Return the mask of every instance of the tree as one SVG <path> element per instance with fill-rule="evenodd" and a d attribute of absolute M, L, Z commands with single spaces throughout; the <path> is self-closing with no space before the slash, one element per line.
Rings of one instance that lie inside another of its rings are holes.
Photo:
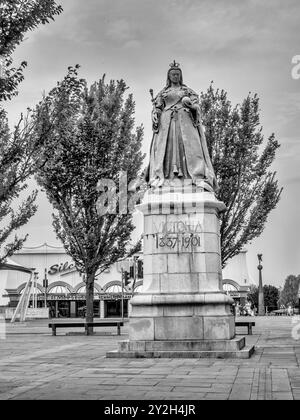
<path fill-rule="evenodd" d="M 285 307 L 289 306 L 290 305 L 293 307 L 297 306 L 299 302 L 299 292 L 300 280 L 300 276 L 290 275 L 289 275 L 285 281 L 285 283 L 280 295 L 279 303 Z"/>
<path fill-rule="evenodd" d="M 125 92 L 127 88 L 123 80 L 106 83 L 104 77 L 89 88 L 84 80 L 78 78 L 78 66 L 69 69 L 67 76 L 49 94 L 37 107 L 36 118 L 39 125 L 38 137 L 43 137 L 38 170 L 38 181 L 45 191 L 55 210 L 53 224 L 57 237 L 61 240 L 66 251 L 74 260 L 77 268 L 85 277 L 86 286 L 87 322 L 93 322 L 94 281 L 96 276 L 126 255 L 129 257 L 139 250 L 140 243 L 130 248 L 131 233 L 134 229 L 132 214 L 121 211 L 121 199 L 117 203 L 116 195 L 119 191 L 119 175 L 126 171 L 127 180 L 125 187 L 137 178 L 144 158 L 141 152 L 143 130 L 140 126 L 134 131 L 134 116 L 135 105 L 131 94 L 124 100 Z M 99 187 L 99 181 L 104 181 L 105 188 Z M 128 199 L 133 198 L 133 192 L 128 192 Z M 107 203 L 112 201 L 112 207 L 106 207 Z M 111 184 L 116 185 L 116 192 Z"/>
<path fill-rule="evenodd" d="M 279 289 L 276 287 L 272 285 L 264 285 L 263 289 L 264 297 L 264 306 L 269 308 L 270 309 L 277 309 L 278 305 L 279 297 Z M 252 303 L 254 305 L 258 308 L 258 294 L 259 290 L 257 286 L 253 285 L 250 290 L 249 295 L 248 293 L 248 298 Z"/>
<path fill-rule="evenodd" d="M 205 127 L 208 146 L 216 176 L 219 184 L 218 199 L 224 202 L 227 208 L 221 217 L 221 239 L 222 263 L 224 267 L 228 260 L 239 253 L 244 246 L 262 233 L 269 214 L 276 206 L 279 201 L 281 193 L 275 173 L 270 171 L 270 166 L 274 160 L 279 144 L 273 133 L 269 138 L 265 146 L 263 147 L 264 138 L 260 124 L 259 113 L 259 96 L 249 94 L 241 104 L 233 107 L 224 90 L 216 89 L 211 85 L 206 92 L 201 94 L 201 102 L 203 117 L 203 123 Z"/>
<path fill-rule="evenodd" d="M 252 304 L 252 305 L 256 306 L 257 309 L 258 307 L 258 287 L 255 285 L 251 285 L 250 287 L 250 291 L 248 293 L 247 298 Z"/>
<path fill-rule="evenodd" d="M 26 33 L 33 30 L 41 24 L 45 24 L 54 19 L 54 15 L 59 15 L 63 9 L 52 0 L 0 0 L 0 29 L 1 33 L 0 40 L 0 58 L 2 58 L 0 84 L 0 101 L 10 99 L 17 94 L 17 86 L 24 78 L 23 71 L 27 65 L 27 61 L 23 61 L 18 68 L 11 67 L 13 61 L 11 56 L 16 47 L 23 41 Z"/>
<path fill-rule="evenodd" d="M 35 135 L 33 124 L 28 113 L 26 117 L 21 116 L 20 120 L 13 130 L 9 130 L 7 115 L 2 106 L 4 101 L 10 99 L 17 94 L 17 86 L 23 78 L 23 70 L 26 66 L 26 62 L 21 63 L 20 67 L 16 69 L 11 67 L 12 61 L 11 55 L 15 49 L 23 40 L 26 32 L 35 28 L 40 24 L 44 24 L 62 11 L 61 6 L 57 6 L 53 0 L 0 0 L 0 27 L 1 31 L 0 42 L 0 99 L 2 103 L 0 107 L 0 228 L 0 265 L 8 257 L 21 248 L 28 235 L 22 238 L 15 237 L 11 242 L 11 235 L 28 221 L 35 213 L 37 209 L 35 202 L 37 192 L 33 191 L 19 206 L 17 211 L 13 210 L 12 205 L 27 186 L 26 181 L 33 173 L 35 169 L 36 146 L 39 140 Z"/>
<path fill-rule="evenodd" d="M 279 295 L 279 291 L 277 287 L 270 285 L 265 285 L 263 289 L 264 291 L 264 306 L 270 309 L 277 309 L 278 307 Z"/>
<path fill-rule="evenodd" d="M 9 130 L 7 118 L 5 111 L 0 109 L 0 169 L 1 167 L 0 179 L 0 264 L 7 258 L 21 248 L 28 235 L 22 238 L 15 237 L 12 242 L 8 242 L 12 233 L 27 223 L 30 218 L 34 215 L 37 209 L 35 202 L 37 192 L 35 191 L 28 196 L 20 205 L 17 211 L 13 210 L 12 205 L 14 201 L 27 186 L 26 181 L 33 173 L 35 168 L 35 137 L 32 125 L 27 118 L 21 118 L 18 124 L 14 129 L 13 133 Z"/>

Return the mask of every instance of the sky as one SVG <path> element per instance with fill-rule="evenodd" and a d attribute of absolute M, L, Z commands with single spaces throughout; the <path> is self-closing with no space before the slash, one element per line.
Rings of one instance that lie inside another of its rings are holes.
<path fill-rule="evenodd" d="M 212 80 L 216 87 L 225 89 L 233 104 L 240 103 L 250 92 L 259 94 L 260 99 L 261 120 L 265 139 L 274 132 L 281 145 L 272 169 L 276 171 L 280 186 L 284 187 L 280 203 L 270 215 L 263 234 L 247 246 L 249 273 L 254 282 L 258 282 L 257 253 L 263 253 L 263 280 L 265 284 L 281 285 L 289 274 L 300 274 L 300 243 L 298 239 L 300 220 L 298 214 L 300 203 L 300 145 L 299 141 L 300 81 L 292 78 L 292 58 L 300 53 L 299 30 L 300 0 L 226 0 L 98 0 L 59 0 L 65 11 L 48 25 L 44 25 L 27 35 L 24 41 L 14 52 L 15 64 L 23 60 L 28 61 L 24 82 L 20 85 L 19 95 L 7 105 L 10 124 L 16 123 L 20 113 L 33 106 L 41 99 L 43 92 L 48 92 L 66 73 L 68 66 L 81 64 L 80 75 L 91 83 L 106 74 L 107 79 L 124 79 L 134 96 L 136 104 L 136 125 L 144 124 L 145 130 L 143 149 L 148 154 L 151 138 L 151 115 L 150 87 L 157 93 L 164 86 L 169 65 L 174 59 L 181 64 L 185 83 L 197 92 L 205 91 Z M 52 245 L 58 245 L 51 224 L 51 207 L 42 191 L 38 197 L 39 211 L 20 232 L 30 234 L 26 246 L 36 246 L 46 242 Z"/>

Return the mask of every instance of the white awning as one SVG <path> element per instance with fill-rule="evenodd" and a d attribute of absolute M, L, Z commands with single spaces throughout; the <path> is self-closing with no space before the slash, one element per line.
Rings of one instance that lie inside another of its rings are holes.
<path fill-rule="evenodd" d="M 6 262 L 4 263 L 0 263 L 0 270 L 6 270 L 17 271 L 26 273 L 30 273 L 34 270 L 33 269 L 27 268 L 20 265 L 16 263 L 12 260 L 10 258 L 6 258 Z"/>

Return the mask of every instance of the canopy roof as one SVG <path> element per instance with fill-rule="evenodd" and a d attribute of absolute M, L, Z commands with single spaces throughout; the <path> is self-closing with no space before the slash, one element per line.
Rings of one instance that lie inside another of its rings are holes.
<path fill-rule="evenodd" d="M 30 273 L 34 270 L 33 269 L 27 268 L 20 265 L 8 258 L 6 258 L 6 262 L 4 263 L 0 263 L 0 270 L 6 270 L 17 271 L 26 273 Z"/>

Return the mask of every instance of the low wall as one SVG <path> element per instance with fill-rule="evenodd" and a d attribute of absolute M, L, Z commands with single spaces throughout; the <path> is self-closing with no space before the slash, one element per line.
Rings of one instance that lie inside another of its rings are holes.
<path fill-rule="evenodd" d="M 49 317 L 49 308 L 38 308 L 34 309 L 32 308 L 28 308 L 27 313 L 26 320 L 31 319 L 48 319 Z M 15 308 L 6 308 L 5 313 L 5 319 L 8 320 L 12 319 L 13 315 L 15 311 Z M 20 317 L 20 315 L 18 313 L 17 319 L 21 318 Z"/>

